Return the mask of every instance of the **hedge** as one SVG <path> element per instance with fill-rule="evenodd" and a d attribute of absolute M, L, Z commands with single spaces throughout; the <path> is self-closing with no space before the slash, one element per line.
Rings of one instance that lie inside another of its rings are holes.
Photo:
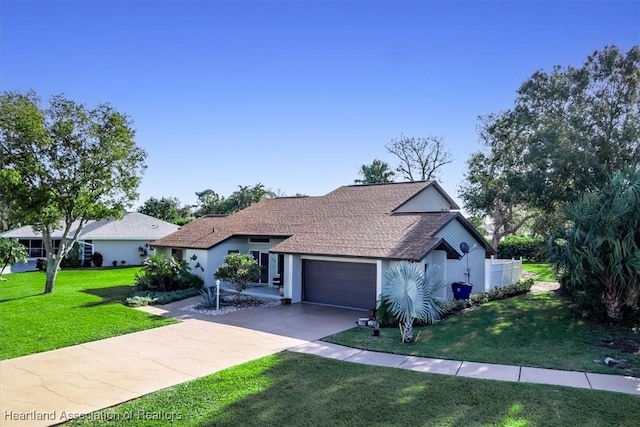
<path fill-rule="evenodd" d="M 497 251 L 497 258 L 502 259 L 509 259 L 513 258 L 517 259 L 521 257 L 526 261 L 535 262 L 545 262 L 542 252 L 545 242 L 541 239 L 536 239 L 531 237 L 511 235 L 500 241 Z"/>

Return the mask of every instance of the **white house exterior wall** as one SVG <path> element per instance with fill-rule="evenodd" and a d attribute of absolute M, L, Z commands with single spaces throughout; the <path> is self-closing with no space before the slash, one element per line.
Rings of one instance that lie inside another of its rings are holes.
<path fill-rule="evenodd" d="M 436 250 L 431 252 L 420 261 L 421 268 L 425 269 L 423 265 L 436 266 L 438 267 L 436 279 L 445 281 L 446 286 L 439 296 L 447 298 L 451 298 L 450 282 L 447 276 L 448 271 L 447 266 L 447 255 L 445 251 Z M 384 272 L 393 267 L 401 263 L 403 261 L 389 260 L 382 260 L 382 283 L 384 283 Z"/>
<path fill-rule="evenodd" d="M 208 251 L 203 249 L 185 249 L 185 259 L 190 267 L 190 273 L 197 275 L 205 281 L 206 284 L 208 275 L 212 276 L 214 271 L 210 271 L 208 267 Z M 199 264 L 201 268 L 195 266 Z M 195 255 L 195 259 L 191 259 L 194 257 Z"/>
<path fill-rule="evenodd" d="M 473 288 L 473 293 L 481 293 L 484 289 L 485 267 L 485 258 L 486 252 L 481 243 L 458 222 L 453 220 L 436 235 L 443 238 L 461 254 L 459 247 L 461 242 L 467 242 L 471 248 L 477 244 L 476 249 L 467 255 L 471 271 L 470 282 L 475 285 Z M 465 272 L 467 261 L 466 257 L 459 260 L 454 260 L 448 259 L 446 263 L 446 278 L 448 286 L 455 281 L 465 282 Z"/>
<path fill-rule="evenodd" d="M 301 302 L 302 292 L 302 259 L 300 255 L 285 254 L 284 263 L 284 297 L 291 298 L 291 303 L 297 303 Z"/>
<path fill-rule="evenodd" d="M 15 264 L 7 266 L 4 270 L 0 271 L 0 274 L 19 273 L 19 272 L 34 271 L 36 270 L 36 262 L 37 258 L 28 258 L 26 263 L 19 262 Z"/>
<path fill-rule="evenodd" d="M 450 204 L 436 189 L 431 186 L 425 189 L 404 204 L 399 208 L 394 211 L 397 212 L 408 212 L 412 213 L 423 212 L 433 212 L 450 211 Z"/>
<path fill-rule="evenodd" d="M 149 244 L 149 240 L 93 240 L 93 251 L 102 254 L 103 258 L 103 266 L 111 266 L 113 261 L 117 261 L 117 265 L 121 265 L 122 260 L 126 261 L 126 265 L 139 265 L 144 261 L 145 257 L 140 256 L 139 247 L 145 247 L 145 244 Z M 148 253 L 150 252 L 147 247 Z"/>
<path fill-rule="evenodd" d="M 223 242 L 208 250 L 206 265 L 201 262 L 205 269 L 204 273 L 205 286 L 212 287 L 210 286 L 215 286 L 215 279 L 213 275 L 219 265 L 224 264 L 224 258 L 228 255 L 229 251 L 237 251 L 240 253 L 248 253 L 248 238 L 231 238 Z M 189 260 L 190 264 L 193 270 L 194 261 Z"/>
<path fill-rule="evenodd" d="M 446 251 L 437 250 L 430 252 L 428 256 L 423 259 L 424 263 L 429 265 L 430 267 L 437 266 L 436 280 L 443 281 L 445 285 L 442 291 L 438 296 L 443 297 L 449 299 L 451 298 L 451 287 L 449 286 L 452 280 L 447 277 L 448 273 L 447 262 L 447 255 Z"/>

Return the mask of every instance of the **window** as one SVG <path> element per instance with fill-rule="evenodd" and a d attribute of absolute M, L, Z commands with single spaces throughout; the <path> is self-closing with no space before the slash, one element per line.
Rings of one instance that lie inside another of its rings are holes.
<path fill-rule="evenodd" d="M 171 252 L 171 256 L 178 261 L 183 261 L 184 253 L 185 252 L 181 249 L 178 249 L 172 248 Z"/>
<path fill-rule="evenodd" d="M 19 242 L 21 244 L 27 249 L 28 257 L 33 258 L 41 258 L 46 257 L 46 251 L 44 247 L 44 243 L 42 239 L 20 239 Z M 52 248 L 57 254 L 60 244 L 60 239 L 52 239 Z"/>
<path fill-rule="evenodd" d="M 239 253 L 241 252 L 238 250 L 228 250 L 228 254 Z"/>
<path fill-rule="evenodd" d="M 252 243 L 270 243 L 270 239 L 268 238 L 251 238 L 248 240 Z"/>

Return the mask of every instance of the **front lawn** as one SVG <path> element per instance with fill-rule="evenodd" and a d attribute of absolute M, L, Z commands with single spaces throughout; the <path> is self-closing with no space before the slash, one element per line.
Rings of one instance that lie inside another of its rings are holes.
<path fill-rule="evenodd" d="M 437 358 L 549 368 L 615 374 L 633 374 L 630 370 L 622 371 L 594 363 L 594 359 L 601 360 L 608 356 L 628 360 L 637 375 L 640 371 L 640 335 L 629 329 L 597 326 L 573 318 L 570 313 L 568 303 L 554 293 L 528 294 L 488 303 L 447 318 L 437 325 L 415 328 L 415 332 L 421 332 L 416 343 L 402 345 L 398 328 L 382 329 L 379 337 L 372 337 L 370 328 L 356 328 L 325 338 L 328 342 L 370 350 Z M 612 342 L 626 342 L 635 353 L 623 353 L 601 345 Z"/>
<path fill-rule="evenodd" d="M 633 426 L 640 417 L 640 397 L 632 395 L 553 386 L 490 381 L 421 373 L 392 368 L 369 366 L 320 358 L 315 356 L 291 353 L 280 353 L 228 369 L 215 374 L 160 391 L 90 415 L 86 419 L 67 423 L 72 426 L 162 426 L 166 425 L 197 426 L 316 426 L 334 425 L 355 426 L 560 426 Z"/>
<path fill-rule="evenodd" d="M 174 323 L 175 320 L 154 316 L 125 306 L 121 303 L 131 292 L 131 286 L 138 268 L 106 268 L 98 269 L 63 270 L 59 273 L 53 293 L 43 295 L 45 276 L 42 272 L 15 273 L 3 276 L 8 280 L 0 283 L 0 359 L 7 359 L 124 334 Z"/>

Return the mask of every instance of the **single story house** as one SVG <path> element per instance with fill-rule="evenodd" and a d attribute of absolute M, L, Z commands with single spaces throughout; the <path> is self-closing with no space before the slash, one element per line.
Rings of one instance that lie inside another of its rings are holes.
<path fill-rule="evenodd" d="M 153 241 L 179 230 L 179 226 L 138 212 L 126 212 L 122 219 L 90 220 L 80 234 L 78 241 L 83 247 L 82 260 L 90 261 L 93 253 L 98 252 L 103 255 L 103 262 L 105 266 L 111 265 L 114 261 L 121 266 L 123 260 L 125 265 L 140 265 L 145 258 L 151 254 L 150 243 Z M 1 233 L 0 236 L 8 238 L 16 238 L 26 247 L 29 254 L 28 263 L 19 263 L 11 267 L 12 272 L 35 270 L 36 259 L 46 257 L 42 235 L 27 225 Z M 63 230 L 56 230 L 52 233 L 53 247 L 57 249 Z M 77 229 L 77 225 L 72 227 L 72 233 Z"/>
<path fill-rule="evenodd" d="M 157 250 L 203 268 L 191 270 L 203 278 L 206 286 L 215 286 L 213 274 L 226 255 L 233 252 L 250 253 L 263 269 L 258 283 L 274 287 L 274 278 L 279 276 L 284 284 L 285 295 L 294 303 L 303 301 L 340 306 L 368 309 L 374 307 L 381 290 L 385 270 L 403 260 L 438 266 L 440 278 L 446 282 L 464 281 L 467 262 L 470 268 L 470 281 L 478 293 L 484 290 L 485 256 L 494 252 L 469 221 L 464 218 L 456 204 L 435 181 L 343 186 L 323 196 L 315 197 L 290 197 L 266 199 L 230 216 L 205 216 L 185 225 L 178 231 L 151 243 Z M 475 248 L 464 260 L 460 245 L 461 241 Z M 450 297 L 451 289 L 447 285 L 446 294 Z"/>

